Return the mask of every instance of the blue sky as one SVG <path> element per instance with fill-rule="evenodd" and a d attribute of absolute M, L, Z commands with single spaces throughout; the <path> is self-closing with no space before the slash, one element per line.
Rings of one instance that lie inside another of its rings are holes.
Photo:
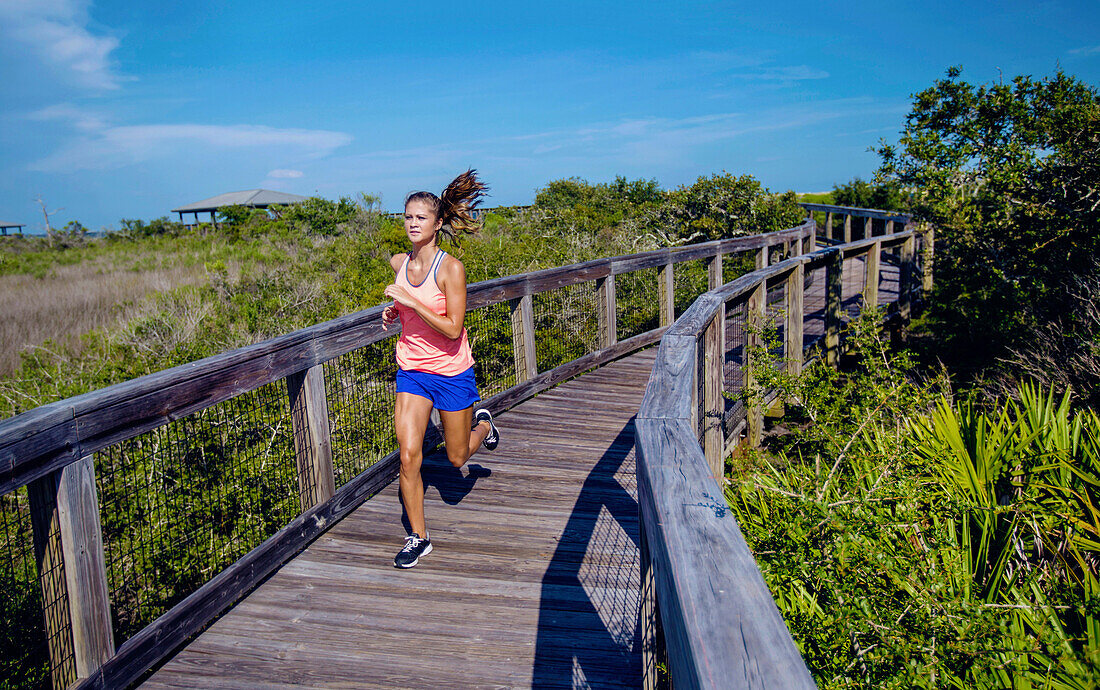
<path fill-rule="evenodd" d="M 621 175 L 656 179 L 667 189 L 722 170 L 755 175 L 773 190 L 821 191 L 855 176 L 870 177 L 878 163 L 869 146 L 898 137 L 912 94 L 927 87 L 951 65 L 963 65 L 966 79 L 983 83 L 1020 74 L 1048 75 L 1058 68 L 1100 86 L 1100 2 L 1091 1 L 975 2 L 643 2 L 475 3 L 269 2 L 261 3 L 47 0 L 0 0 L 0 220 L 28 223 L 32 232 L 43 228 L 38 196 L 47 202 L 54 226 L 76 219 L 93 229 L 118 226 L 119 218 L 155 218 L 175 207 L 224 192 L 261 187 L 332 198 L 364 192 L 382 195 L 384 208 L 397 210 L 408 191 L 439 190 L 459 171 L 475 166 L 494 189 L 490 204 L 527 203 L 547 181 L 574 175 L 596 183 Z"/>

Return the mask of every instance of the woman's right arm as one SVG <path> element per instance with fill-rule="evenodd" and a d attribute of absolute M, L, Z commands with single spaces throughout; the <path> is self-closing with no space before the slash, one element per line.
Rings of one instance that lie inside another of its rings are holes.
<path fill-rule="evenodd" d="M 387 330 L 389 325 L 395 323 L 398 319 L 398 311 L 396 305 L 392 304 L 384 309 L 382 316 L 382 325 L 384 330 Z M 395 276 L 402 266 L 405 260 L 406 254 L 398 254 L 392 256 L 390 260 L 391 268 L 395 271 Z"/>

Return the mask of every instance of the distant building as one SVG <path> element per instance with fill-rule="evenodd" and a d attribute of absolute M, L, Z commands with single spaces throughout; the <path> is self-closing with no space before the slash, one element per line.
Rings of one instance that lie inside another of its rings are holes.
<path fill-rule="evenodd" d="M 184 213 L 194 214 L 196 225 L 198 221 L 198 214 L 209 212 L 211 216 L 211 222 L 215 222 L 215 214 L 220 208 L 239 205 L 251 208 L 265 209 L 271 206 L 295 204 L 306 201 L 308 197 L 276 191 L 261 189 L 250 190 L 226 193 L 177 208 L 170 210 L 174 213 L 178 213 L 182 224 Z"/>
<path fill-rule="evenodd" d="M 0 221 L 0 233 L 5 236 L 8 234 L 8 228 L 15 228 L 20 235 L 23 235 L 22 230 L 25 224 L 8 222 L 4 221 Z"/>

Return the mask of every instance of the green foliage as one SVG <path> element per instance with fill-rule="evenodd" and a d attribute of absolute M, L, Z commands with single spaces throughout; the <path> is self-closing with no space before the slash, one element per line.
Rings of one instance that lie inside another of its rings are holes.
<path fill-rule="evenodd" d="M 162 235 L 177 236 L 186 232 L 185 226 L 180 223 L 170 220 L 165 216 L 147 222 L 137 219 L 121 219 L 119 232 L 110 234 L 119 239 L 133 240 L 138 238 Z"/>
<path fill-rule="evenodd" d="M 895 211 L 905 210 L 908 206 L 908 200 L 899 183 L 893 180 L 871 183 L 857 177 L 844 184 L 835 185 L 831 194 L 833 204 L 851 207 Z"/>
<path fill-rule="evenodd" d="M 280 217 L 302 229 L 306 232 L 321 235 L 332 235 L 338 233 L 340 225 L 350 222 L 356 215 L 359 208 L 353 200 L 347 197 L 341 197 L 337 202 L 318 197 L 310 197 L 306 201 L 288 206 L 280 212 Z"/>
<path fill-rule="evenodd" d="M 912 191 L 911 209 L 937 228 L 936 281 L 931 327 L 943 340 L 942 354 L 963 367 L 984 367 L 1018 341 L 1018 336 L 1067 308 L 1063 295 L 1070 276 L 1091 272 L 1094 255 L 1100 247 L 1100 207 L 1094 202 L 1100 180 L 1100 96 L 1094 88 L 1060 71 L 1047 78 L 1016 77 L 1013 81 L 977 86 L 960 79 L 961 70 L 953 67 L 942 80 L 916 95 L 898 146 L 882 145 L 880 177 Z"/>
<path fill-rule="evenodd" d="M 843 373 L 815 363 L 802 377 L 789 378 L 758 352 L 757 378 L 780 391 L 791 406 L 783 423 L 790 433 L 775 437 L 765 453 L 735 464 L 727 496 L 785 619 L 820 687 L 1093 687 L 1100 678 L 1100 632 L 1096 592 L 1100 472 L 1100 419 L 1092 412 L 1074 413 L 1068 399 L 1024 385 L 1019 399 L 986 411 L 969 402 L 954 404 L 937 392 L 942 382 L 918 382 L 906 374 L 910 363 L 904 353 L 890 353 L 869 317 L 856 322 L 848 336 L 855 353 Z"/>
<path fill-rule="evenodd" d="M 683 243 L 711 240 L 750 234 L 769 232 L 796 226 L 804 219 L 805 213 L 798 205 L 797 196 L 791 191 L 778 195 L 772 194 L 750 175 L 736 177 L 728 173 L 700 177 L 693 185 L 679 188 L 669 194 L 669 202 L 663 209 L 663 216 L 673 227 L 677 237 Z"/>

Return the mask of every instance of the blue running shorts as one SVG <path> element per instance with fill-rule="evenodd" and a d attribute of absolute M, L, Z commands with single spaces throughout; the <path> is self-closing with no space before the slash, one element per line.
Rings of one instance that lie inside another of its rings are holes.
<path fill-rule="evenodd" d="M 398 369 L 396 380 L 396 391 L 414 394 L 429 399 L 436 409 L 444 411 L 459 411 L 470 407 L 480 399 L 477 389 L 473 366 L 455 376 L 448 376 L 421 371 Z"/>

